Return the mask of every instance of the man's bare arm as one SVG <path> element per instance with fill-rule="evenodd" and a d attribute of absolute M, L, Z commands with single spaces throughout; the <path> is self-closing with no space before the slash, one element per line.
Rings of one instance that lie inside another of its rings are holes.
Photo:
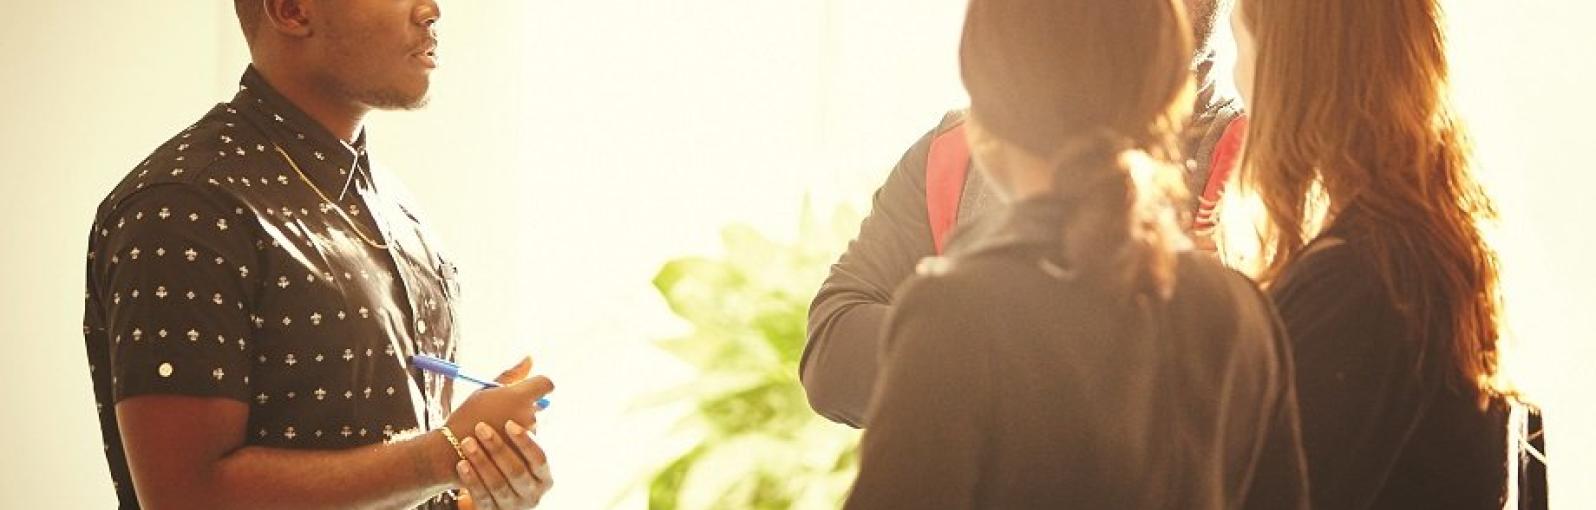
<path fill-rule="evenodd" d="M 459 459 L 449 442 L 436 431 L 405 440 L 338 451 L 295 450 L 244 446 L 249 404 L 231 399 L 164 395 L 130 397 L 115 406 L 132 477 L 142 506 L 153 509 L 219 508 L 240 509 L 379 509 L 412 507 L 456 485 L 455 466 Z M 509 386 L 478 391 L 450 419 L 446 426 L 467 438 L 475 423 L 535 423 L 533 402 L 554 389 L 548 378 L 536 377 Z"/>
<path fill-rule="evenodd" d="M 140 504 L 149 509 L 216 508 L 251 509 L 364 509 L 413 507 L 453 486 L 453 467 L 456 456 L 448 441 L 435 432 L 400 441 L 345 450 L 296 450 L 243 446 L 249 405 L 232 399 L 154 395 L 129 398 L 115 407 Z"/>

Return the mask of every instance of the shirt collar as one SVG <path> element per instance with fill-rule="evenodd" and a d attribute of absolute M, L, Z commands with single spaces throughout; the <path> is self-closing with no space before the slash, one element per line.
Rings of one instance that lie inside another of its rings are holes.
<path fill-rule="evenodd" d="M 273 88 L 251 64 L 244 72 L 240 80 L 240 89 L 232 102 L 265 133 L 269 139 L 284 150 L 313 182 L 332 198 L 342 200 L 352 192 L 352 185 L 357 178 L 368 180 L 369 161 L 366 149 L 366 131 L 363 126 L 353 144 L 345 142 L 333 134 Z"/>
<path fill-rule="evenodd" d="M 1048 196 L 1028 199 L 1007 205 L 999 213 L 989 216 L 978 225 L 962 228 L 959 236 L 966 239 L 957 239 L 951 245 L 948 256 L 967 256 L 990 251 L 1020 246 L 1056 246 L 1062 242 L 1064 221 L 1072 212 L 1073 207 L 1069 202 Z"/>

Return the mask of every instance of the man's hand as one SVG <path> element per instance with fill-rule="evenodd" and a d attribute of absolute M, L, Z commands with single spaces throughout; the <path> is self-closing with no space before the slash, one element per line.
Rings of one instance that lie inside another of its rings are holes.
<path fill-rule="evenodd" d="M 552 488 L 553 480 L 545 454 L 532 438 L 527 430 L 511 420 L 504 425 L 508 441 L 486 423 L 479 423 L 475 429 L 476 436 L 461 441 L 467 460 L 457 463 L 457 471 L 467 492 L 462 501 L 462 508 L 505 510 L 534 508 L 546 492 Z"/>
<path fill-rule="evenodd" d="M 531 437 L 528 429 L 536 429 L 536 407 L 529 407 L 531 414 L 528 420 L 508 420 L 500 431 L 485 423 L 477 423 L 472 430 L 474 436 L 460 441 L 467 460 L 458 462 L 457 472 L 466 491 L 461 497 L 460 504 L 461 509 L 525 509 L 535 507 L 546 492 L 552 488 L 552 476 L 547 464 L 547 456 Z M 498 376 L 495 381 L 507 385 L 516 385 L 528 379 L 533 365 L 530 357 L 525 357 L 518 363 Z"/>

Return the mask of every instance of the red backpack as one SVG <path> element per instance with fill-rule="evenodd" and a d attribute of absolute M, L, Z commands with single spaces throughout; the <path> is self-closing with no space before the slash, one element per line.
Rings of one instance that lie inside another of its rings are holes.
<path fill-rule="evenodd" d="M 930 145 L 926 168 L 926 194 L 927 216 L 932 233 L 935 254 L 943 254 L 948 237 L 956 225 L 960 202 L 970 165 L 970 154 L 965 123 L 961 121 L 934 137 Z M 1223 195 L 1226 183 L 1239 162 L 1247 124 L 1246 117 L 1236 117 L 1226 128 L 1213 149 L 1209 177 L 1198 199 L 1198 205 L 1194 215 L 1194 232 L 1205 235 L 1214 228 L 1216 208 Z"/>

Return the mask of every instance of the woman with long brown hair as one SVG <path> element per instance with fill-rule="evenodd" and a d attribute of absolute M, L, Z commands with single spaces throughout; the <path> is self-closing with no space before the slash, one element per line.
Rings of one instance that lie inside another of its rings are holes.
<path fill-rule="evenodd" d="M 1008 202 L 997 226 L 983 229 L 947 259 L 932 260 L 900 290 L 886 330 L 880 376 L 862 444 L 860 473 L 847 508 L 1301 508 L 1307 501 L 1288 351 L 1265 296 L 1243 277 L 1192 251 L 1176 225 L 1180 177 L 1174 173 L 1173 135 L 1191 101 L 1190 30 L 1179 0 L 973 0 L 969 6 L 961 52 L 962 76 L 971 98 L 969 134 L 973 157 Z"/>
<path fill-rule="evenodd" d="M 1237 76 L 1252 117 L 1243 174 L 1247 188 L 1260 198 L 1268 217 L 1262 243 L 1262 274 L 1293 342 L 1305 445 L 1314 505 L 1321 508 L 1501 508 L 1506 477 L 1505 405 L 1491 385 L 1496 370 L 1498 330 L 1497 262 L 1476 224 L 1493 213 L 1489 201 L 1470 174 L 1466 137 L 1448 101 L 1448 70 L 1442 14 L 1437 0 L 1242 0 L 1234 24 L 1241 52 Z"/>

